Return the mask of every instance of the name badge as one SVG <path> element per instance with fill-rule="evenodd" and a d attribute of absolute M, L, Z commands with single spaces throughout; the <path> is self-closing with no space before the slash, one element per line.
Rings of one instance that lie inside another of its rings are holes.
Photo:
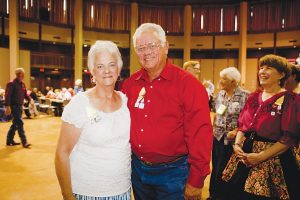
<path fill-rule="evenodd" d="M 222 115 L 224 114 L 227 108 L 225 105 L 221 104 L 217 110 L 216 113 Z"/>
<path fill-rule="evenodd" d="M 137 99 L 135 103 L 135 107 L 140 109 L 144 109 L 144 99 L 146 92 L 145 88 L 143 86 L 140 91 Z"/>

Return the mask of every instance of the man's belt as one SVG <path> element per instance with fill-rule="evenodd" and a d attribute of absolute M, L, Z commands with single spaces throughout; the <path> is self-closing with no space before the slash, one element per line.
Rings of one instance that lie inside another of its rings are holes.
<path fill-rule="evenodd" d="M 165 162 L 155 163 L 150 162 L 139 159 L 134 153 L 133 156 L 135 156 L 143 165 L 150 166 L 157 166 L 171 164 L 176 162 L 185 157 L 186 157 L 186 155 L 182 155 L 177 157 L 170 161 Z"/>

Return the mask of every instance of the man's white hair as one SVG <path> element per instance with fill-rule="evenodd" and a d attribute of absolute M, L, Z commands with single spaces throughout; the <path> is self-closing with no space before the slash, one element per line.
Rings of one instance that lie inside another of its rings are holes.
<path fill-rule="evenodd" d="M 117 60 L 117 64 L 120 72 L 123 65 L 123 60 L 122 62 L 121 54 L 116 44 L 110 41 L 102 41 L 98 40 L 92 45 L 88 53 L 88 67 L 90 72 L 93 73 L 94 65 L 94 60 L 95 54 L 100 52 L 104 50 L 106 50 L 116 56 Z"/>
<path fill-rule="evenodd" d="M 224 77 L 225 76 L 230 79 L 236 81 L 234 82 L 239 83 L 241 78 L 240 72 L 238 71 L 236 67 L 230 67 L 223 69 L 220 73 L 220 77 Z"/>
<path fill-rule="evenodd" d="M 143 23 L 145 24 L 141 24 L 136 30 L 133 36 L 133 44 L 135 48 L 136 46 L 136 41 L 139 36 L 144 32 L 151 30 L 153 30 L 157 35 L 157 36 L 161 43 L 161 46 L 164 47 L 166 42 L 166 37 L 165 32 L 160 25 L 153 23 Z"/>
<path fill-rule="evenodd" d="M 15 73 L 16 74 L 23 73 L 24 75 L 25 72 L 23 68 L 16 68 Z"/>

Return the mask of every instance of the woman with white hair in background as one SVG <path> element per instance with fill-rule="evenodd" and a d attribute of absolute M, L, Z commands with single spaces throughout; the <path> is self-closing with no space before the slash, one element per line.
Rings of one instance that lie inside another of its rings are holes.
<path fill-rule="evenodd" d="M 238 118 L 240 113 L 244 106 L 249 93 L 240 88 L 238 85 L 241 77 L 239 71 L 234 67 L 230 67 L 223 69 L 220 73 L 220 78 L 219 85 L 221 90 L 216 97 L 215 104 L 213 105 L 216 112 L 213 125 L 214 137 L 213 143 L 212 158 L 212 172 L 210 180 L 210 185 L 209 189 L 210 193 L 210 199 L 222 199 L 223 193 L 227 191 L 225 191 L 221 180 L 221 176 L 222 172 L 226 165 L 233 151 L 231 144 L 235 137 L 237 132 L 238 122 Z"/>
<path fill-rule="evenodd" d="M 75 82 L 74 91 L 75 95 L 80 92 L 83 92 L 84 90 L 82 86 L 82 80 L 81 79 L 77 79 Z"/>
<path fill-rule="evenodd" d="M 55 162 L 57 176 L 60 184 L 64 200 L 86 199 L 101 200 L 111 199 L 118 200 L 118 199 L 127 200 L 131 198 L 131 150 L 129 141 L 130 123 L 130 115 L 127 106 L 127 97 L 122 93 L 114 90 L 115 84 L 120 73 L 123 64 L 120 53 L 117 47 L 113 42 L 107 41 L 97 41 L 91 48 L 88 54 L 88 67 L 93 77 L 94 87 L 85 92 L 78 93 L 65 108 L 62 116 L 63 124 L 62 122 L 61 132 L 57 147 Z"/>

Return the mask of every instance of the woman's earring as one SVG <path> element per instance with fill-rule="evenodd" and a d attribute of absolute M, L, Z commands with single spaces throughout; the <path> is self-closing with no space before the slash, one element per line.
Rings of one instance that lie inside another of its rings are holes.
<path fill-rule="evenodd" d="M 94 76 L 91 76 L 91 83 L 94 84 L 96 83 L 95 78 Z"/>

